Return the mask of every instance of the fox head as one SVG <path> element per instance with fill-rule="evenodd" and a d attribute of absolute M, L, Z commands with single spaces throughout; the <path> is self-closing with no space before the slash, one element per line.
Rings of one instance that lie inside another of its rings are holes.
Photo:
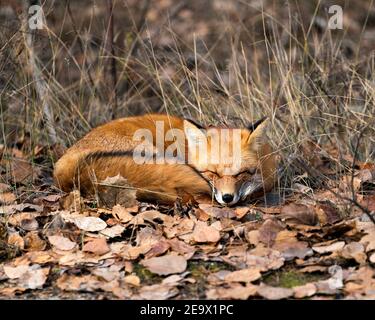
<path fill-rule="evenodd" d="M 206 129 L 202 129 L 193 123 L 186 120 L 184 122 L 184 130 L 188 146 L 188 155 L 189 163 L 198 170 L 201 174 L 211 185 L 216 201 L 221 204 L 231 206 L 261 191 L 268 191 L 272 188 L 274 181 L 276 168 L 275 157 L 266 137 L 267 120 L 262 119 L 247 128 L 239 129 L 233 129 L 210 127 Z"/>

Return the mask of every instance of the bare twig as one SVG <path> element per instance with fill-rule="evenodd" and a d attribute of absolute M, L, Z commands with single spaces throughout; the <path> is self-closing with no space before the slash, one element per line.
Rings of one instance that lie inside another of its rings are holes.
<path fill-rule="evenodd" d="M 107 32 L 105 40 L 105 47 L 107 54 L 111 54 L 110 61 L 110 67 L 109 69 L 111 81 L 111 87 L 110 102 L 112 105 L 112 119 L 116 118 L 117 114 L 118 105 L 117 94 L 117 78 L 116 63 L 114 45 L 114 29 L 113 6 L 113 0 L 106 0 L 107 14 Z"/>
<path fill-rule="evenodd" d="M 37 57 L 34 51 L 33 44 L 33 39 L 34 33 L 32 29 L 30 32 L 25 32 L 25 45 L 27 50 L 28 56 L 28 61 L 30 68 L 35 84 L 35 88 L 42 103 L 42 110 L 44 121 L 51 144 L 55 144 L 58 142 L 63 143 L 58 140 L 55 128 L 56 127 L 54 119 L 53 111 L 49 103 L 48 90 L 48 86 L 45 80 L 42 72 L 37 63 Z M 28 7 L 36 1 L 29 1 L 25 2 L 23 20 L 23 29 L 26 30 L 28 25 Z"/>

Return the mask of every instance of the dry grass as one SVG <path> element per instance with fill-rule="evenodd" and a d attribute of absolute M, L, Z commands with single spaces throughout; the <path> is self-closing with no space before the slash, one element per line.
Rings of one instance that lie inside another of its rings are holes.
<path fill-rule="evenodd" d="M 118 117 L 153 111 L 164 112 L 194 118 L 201 122 L 239 126 L 265 115 L 271 119 L 270 138 L 281 159 L 281 189 L 288 189 L 292 180 L 304 171 L 294 160 L 310 154 L 312 149 L 304 153 L 309 144 L 323 148 L 323 157 L 332 158 L 337 167 L 344 166 L 340 159 L 353 154 L 361 133 L 357 157 L 363 162 L 373 162 L 375 157 L 374 122 L 374 58 L 371 51 L 375 30 L 375 10 L 371 1 L 335 1 L 344 7 L 344 30 L 330 30 L 325 26 L 329 17 L 325 10 L 331 1 L 247 1 L 205 1 L 206 9 L 201 1 L 153 1 L 115 1 L 115 55 L 117 70 L 117 83 Z M 0 64 L 1 141 L 9 147 L 19 144 L 31 158 L 36 146 L 58 143 L 69 146 L 91 128 L 112 118 L 111 81 L 107 78 L 110 54 L 105 48 L 106 21 L 105 8 L 94 1 L 66 1 L 47 1 L 44 6 L 48 26 L 35 34 L 32 45 L 36 63 L 42 72 L 42 79 L 46 89 L 44 96 L 40 96 L 30 58 L 29 30 L 22 24 L 22 19 L 8 8 L 16 8 L 14 0 L 1 7 Z M 43 107 L 47 102 L 53 114 L 47 119 Z M 51 168 L 51 158 L 38 164 Z M 51 125 L 56 133 L 55 141 L 51 140 Z"/>

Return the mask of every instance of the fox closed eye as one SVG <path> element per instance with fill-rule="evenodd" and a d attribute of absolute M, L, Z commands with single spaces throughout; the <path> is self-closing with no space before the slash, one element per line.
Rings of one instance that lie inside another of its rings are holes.
<path fill-rule="evenodd" d="M 241 175 L 246 173 L 251 175 L 255 174 L 256 170 L 256 168 L 250 168 L 252 169 L 247 169 L 243 171 L 242 171 L 235 175 L 235 177 L 237 177 Z"/>

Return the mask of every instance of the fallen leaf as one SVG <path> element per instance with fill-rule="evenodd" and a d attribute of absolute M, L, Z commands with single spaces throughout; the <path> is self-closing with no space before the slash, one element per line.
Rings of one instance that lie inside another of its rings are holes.
<path fill-rule="evenodd" d="M 298 272 L 305 273 L 324 272 L 323 273 L 327 271 L 327 267 L 325 266 L 321 266 L 318 265 L 314 266 L 307 266 L 303 268 L 298 270 Z"/>
<path fill-rule="evenodd" d="M 16 246 L 20 249 L 23 250 L 25 246 L 25 244 L 24 239 L 20 236 L 18 232 L 14 232 L 10 234 L 9 233 L 8 240 L 8 244 Z"/>
<path fill-rule="evenodd" d="M 318 218 L 315 213 L 313 209 L 313 208 L 303 204 L 292 203 L 282 207 L 281 212 L 279 217 L 283 218 L 289 222 L 290 223 L 302 224 L 314 226 L 318 223 Z"/>
<path fill-rule="evenodd" d="M 220 240 L 220 232 L 212 226 L 208 226 L 205 222 L 199 221 L 198 220 L 193 231 L 193 240 L 198 243 L 204 243 L 206 242 L 215 243 Z"/>
<path fill-rule="evenodd" d="M 21 228 L 27 231 L 34 231 L 38 229 L 39 227 L 39 225 L 36 219 L 32 218 L 33 219 L 25 219 L 21 220 L 20 225 Z"/>
<path fill-rule="evenodd" d="M 13 266 L 4 265 L 3 268 L 3 270 L 6 276 L 10 279 L 17 279 L 19 278 L 24 274 L 29 271 L 30 266 L 28 265 L 21 265 L 13 267 Z"/>
<path fill-rule="evenodd" d="M 113 177 L 108 177 L 104 180 L 99 183 L 99 188 L 100 192 L 98 194 L 101 202 L 108 207 L 112 207 L 118 204 L 127 207 L 131 207 L 137 204 L 136 195 L 137 190 L 131 186 L 125 178 L 119 174 Z"/>
<path fill-rule="evenodd" d="M 194 255 L 195 251 L 196 251 L 194 247 L 189 245 L 184 242 L 177 239 L 178 238 L 174 238 L 169 240 L 168 241 L 172 250 L 181 255 L 182 255 L 187 259 L 189 259 Z"/>
<path fill-rule="evenodd" d="M 43 211 L 43 207 L 38 205 L 34 205 L 29 203 L 24 203 L 22 204 L 18 204 L 2 206 L 0 208 L 0 214 L 5 214 L 9 215 L 13 214 L 17 212 L 22 212 L 27 209 L 28 209 L 28 211 L 42 212 Z M 15 223 L 13 223 L 9 221 L 11 224 L 18 225 L 22 219 L 17 219 Z M 14 218 L 12 217 L 11 217 L 9 218 Z"/>
<path fill-rule="evenodd" d="M 0 204 L 6 205 L 14 203 L 16 201 L 16 197 L 13 193 L 9 192 L 4 192 L 6 193 L 0 192 Z"/>
<path fill-rule="evenodd" d="M 167 275 L 177 273 L 181 273 L 185 271 L 187 267 L 187 260 L 183 257 L 178 255 L 174 255 L 170 254 L 171 255 L 160 256 L 162 257 L 156 257 L 149 259 L 141 260 L 141 264 L 145 267 L 151 272 L 160 275 Z"/>
<path fill-rule="evenodd" d="M 110 248 L 107 243 L 105 238 L 98 238 L 87 242 L 83 247 L 82 250 L 86 252 L 88 252 L 99 255 L 103 255 L 111 251 Z"/>
<path fill-rule="evenodd" d="M 12 190 L 12 187 L 9 185 L 4 183 L 0 183 L 0 193 L 2 193 L 7 192 Z"/>
<path fill-rule="evenodd" d="M 321 254 L 327 253 L 334 252 L 341 250 L 345 246 L 345 242 L 343 241 L 339 241 L 329 245 L 316 245 L 312 247 L 313 250 Z"/>
<path fill-rule="evenodd" d="M 75 225 L 80 229 L 82 230 L 91 232 L 100 231 L 106 228 L 107 224 L 101 219 L 97 217 L 76 217 L 74 220 Z"/>
<path fill-rule="evenodd" d="M 55 236 L 48 236 L 48 239 L 51 244 L 59 250 L 68 251 L 73 249 L 76 247 L 76 243 L 65 237 L 57 235 L 53 235 Z"/>
<path fill-rule="evenodd" d="M 299 286 L 293 287 L 294 295 L 295 298 L 304 298 L 313 296 L 317 291 L 317 290 L 316 286 L 312 283 L 307 283 L 307 284 Z"/>
<path fill-rule="evenodd" d="M 210 219 L 210 215 L 203 210 L 199 208 L 194 211 L 195 215 L 198 220 L 206 222 L 207 221 Z"/>
<path fill-rule="evenodd" d="M 119 204 L 116 204 L 112 209 L 112 215 L 117 219 L 123 223 L 126 223 L 132 220 L 134 216 L 130 213 L 128 209 L 124 207 Z"/>
<path fill-rule="evenodd" d="M 170 248 L 170 244 L 169 242 L 165 240 L 161 240 L 153 245 L 152 246 L 150 250 L 147 253 L 145 257 L 147 259 L 149 259 L 153 257 L 159 256 L 163 254 Z"/>
<path fill-rule="evenodd" d="M 248 251 L 247 251 L 245 259 L 247 267 L 254 267 L 258 268 L 263 272 L 270 270 L 276 270 L 283 266 L 285 260 L 282 255 L 279 251 L 268 248 L 260 247 L 260 246 Z"/>
<path fill-rule="evenodd" d="M 83 206 L 83 198 L 82 198 L 79 190 L 73 190 L 67 195 L 60 198 L 59 201 L 61 206 L 64 210 L 68 210 L 76 212 L 80 212 Z"/>
<path fill-rule="evenodd" d="M 115 280 L 120 278 L 121 275 L 119 271 L 121 270 L 122 266 L 116 265 L 112 265 L 109 267 L 104 267 L 94 268 L 96 269 L 92 270 L 92 274 L 96 275 L 98 277 L 103 279 L 108 282 Z"/>
<path fill-rule="evenodd" d="M 258 286 L 250 284 L 245 285 L 247 286 L 243 286 L 240 284 L 234 283 L 227 287 L 223 287 L 215 288 L 211 289 L 206 292 L 206 298 L 211 300 L 226 299 L 246 300 L 251 296 L 252 296 L 256 295 Z"/>
<path fill-rule="evenodd" d="M 365 251 L 364 245 L 358 242 L 352 242 L 348 244 L 341 250 L 341 256 L 347 259 L 354 259 L 357 263 L 362 264 L 366 263 L 367 257 L 364 251 Z"/>
<path fill-rule="evenodd" d="M 27 272 L 22 275 L 18 282 L 18 285 L 25 288 L 30 289 L 35 289 L 42 288 L 42 287 L 46 281 L 50 270 L 50 268 L 42 268 L 41 269 L 39 265 L 33 265 L 32 267 L 27 270 Z"/>
<path fill-rule="evenodd" d="M 274 242 L 278 233 L 279 232 L 284 229 L 280 224 L 279 222 L 274 219 L 267 219 L 258 230 L 259 232 L 259 241 L 270 247 Z"/>
<path fill-rule="evenodd" d="M 342 216 L 341 216 L 339 211 L 334 205 L 327 201 L 324 203 L 319 203 L 316 207 L 316 212 L 319 219 L 320 225 L 331 224 L 333 224 L 341 220 L 342 220 Z"/>
<path fill-rule="evenodd" d="M 128 284 L 138 287 L 140 284 L 140 278 L 137 276 L 132 274 L 124 277 L 124 281 L 127 285 Z"/>
<path fill-rule="evenodd" d="M 259 230 L 251 230 L 246 234 L 246 238 L 249 243 L 256 246 L 258 245 L 260 241 L 259 238 Z"/>
<path fill-rule="evenodd" d="M 121 236 L 125 229 L 126 228 L 118 224 L 117 224 L 112 227 L 108 228 L 103 229 L 105 230 L 100 231 L 100 234 L 102 234 L 110 238 L 118 237 Z"/>
<path fill-rule="evenodd" d="M 275 243 L 272 248 L 281 252 L 286 261 L 289 261 L 295 258 L 303 259 L 307 256 L 312 255 L 313 253 L 312 249 L 309 247 L 307 242 L 297 240 L 296 236 L 296 232 L 288 231 L 289 230 L 284 230 L 279 232 L 275 240 Z"/>
<path fill-rule="evenodd" d="M 228 282 L 251 282 L 259 279 L 261 276 L 260 270 L 255 268 L 250 268 L 248 269 L 244 269 L 236 271 L 230 273 L 225 276 L 224 280 Z"/>
<path fill-rule="evenodd" d="M 375 231 L 374 231 L 369 234 L 365 235 L 360 241 L 366 248 L 366 252 L 371 252 L 369 251 L 375 250 Z"/>
<path fill-rule="evenodd" d="M 228 207 L 220 208 L 221 207 L 216 207 L 210 204 L 200 204 L 199 207 L 199 209 L 203 210 L 204 212 L 212 217 L 214 217 L 218 219 L 224 218 L 228 218 L 230 219 L 236 217 L 235 211 L 232 209 Z"/>
<path fill-rule="evenodd" d="M 278 287 L 274 287 L 262 284 L 257 288 L 257 293 L 262 297 L 269 300 L 276 300 L 285 299 L 291 297 L 294 293 L 293 289 Z"/>
<path fill-rule="evenodd" d="M 179 293 L 178 289 L 173 286 L 160 284 L 154 284 L 156 285 L 144 286 L 139 290 L 139 297 L 134 297 L 138 299 L 151 300 L 165 300 L 175 296 Z"/>
<path fill-rule="evenodd" d="M 40 238 L 37 231 L 31 231 L 33 232 L 28 232 L 24 238 L 25 248 L 28 251 L 43 251 L 46 247 L 46 243 L 47 242 Z"/>
<path fill-rule="evenodd" d="M 236 208 L 235 209 L 235 214 L 237 219 L 241 219 L 251 210 L 247 207 L 238 207 Z"/>

